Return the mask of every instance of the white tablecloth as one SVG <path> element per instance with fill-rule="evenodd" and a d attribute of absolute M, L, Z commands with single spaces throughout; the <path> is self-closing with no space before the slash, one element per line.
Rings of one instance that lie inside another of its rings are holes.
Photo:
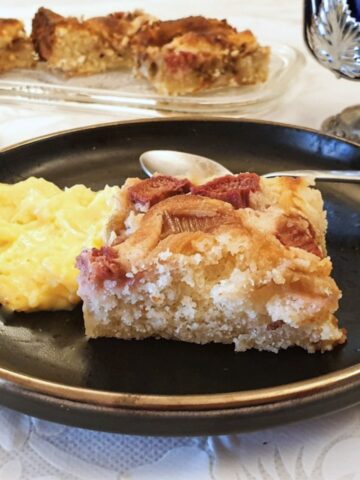
<path fill-rule="evenodd" d="M 0 480 L 115 479 L 230 480 L 303 480 L 360 479 L 360 408 L 356 407 L 327 417 L 254 433 L 218 437 L 172 438 L 135 437 L 100 433 L 65 427 L 30 418 L 0 407 Z M 65 14 L 97 14 L 123 9 L 143 8 L 163 18 L 168 18 L 198 13 L 222 18 L 226 17 L 235 25 L 242 28 L 250 28 L 262 38 L 272 41 L 296 46 L 306 54 L 307 64 L 297 80 L 296 88 L 286 93 L 281 102 L 269 112 L 258 118 L 318 128 L 324 118 L 352 104 L 360 103 L 360 89 L 358 84 L 335 79 L 333 75 L 316 64 L 304 48 L 302 37 L 302 2 L 298 0 L 202 0 L 162 1 L 154 0 L 89 2 L 89 0 L 48 0 L 45 5 Z M 0 105 L 0 147 L 47 133 L 85 125 L 139 117 L 144 113 L 89 113 L 11 105 Z M 0 17 L 16 17 L 28 21 L 41 2 L 30 0 L 0 0 Z"/>

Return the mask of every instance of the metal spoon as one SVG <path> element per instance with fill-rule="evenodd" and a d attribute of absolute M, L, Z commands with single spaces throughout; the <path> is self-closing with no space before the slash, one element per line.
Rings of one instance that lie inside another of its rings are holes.
<path fill-rule="evenodd" d="M 210 177 L 216 177 L 233 173 L 218 162 L 205 157 L 183 152 L 167 150 L 151 150 L 143 153 L 140 157 L 139 161 L 144 172 L 150 177 L 156 173 L 175 176 L 185 176 L 189 178 L 193 181 L 200 181 Z M 279 176 L 288 176 L 295 177 L 310 176 L 319 181 L 344 182 L 350 182 L 355 183 L 360 182 L 360 171 L 345 170 L 341 171 L 331 170 L 291 170 L 287 171 L 281 171 L 264 174 L 263 177 L 268 178 Z"/>

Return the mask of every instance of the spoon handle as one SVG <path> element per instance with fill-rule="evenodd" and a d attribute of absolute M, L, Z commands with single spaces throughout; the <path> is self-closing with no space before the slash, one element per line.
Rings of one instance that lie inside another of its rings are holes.
<path fill-rule="evenodd" d="M 310 176 L 314 177 L 318 181 L 324 181 L 347 182 L 356 183 L 360 182 L 360 170 L 346 170 L 340 171 L 332 170 L 328 171 L 322 170 L 294 170 L 290 171 L 282 171 L 269 173 L 262 176 L 268 178 L 279 176 L 286 176 L 297 177 Z"/>

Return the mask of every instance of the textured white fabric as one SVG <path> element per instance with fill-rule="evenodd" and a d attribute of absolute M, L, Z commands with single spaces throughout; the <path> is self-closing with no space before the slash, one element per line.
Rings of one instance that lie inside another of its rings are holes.
<path fill-rule="evenodd" d="M 160 479 L 183 480 L 193 479 L 200 480 L 351 480 L 360 479 L 359 449 L 360 445 L 360 413 L 357 407 L 317 419 L 253 433 L 213 437 L 180 438 L 127 436 L 110 434 L 65 427 L 21 415 L 4 408 L 0 408 L 0 480 L 36 479 L 49 480 L 156 480 Z"/>
<path fill-rule="evenodd" d="M 254 433 L 228 436 L 188 438 L 142 437 L 107 434 L 66 427 L 30 418 L 0 407 L 0 480 L 163 480 L 244 480 L 347 480 L 360 478 L 360 410 L 356 408 L 322 418 Z M 316 63 L 305 50 L 302 38 L 302 0 L 214 0 L 180 1 L 132 0 L 92 2 L 88 0 L 46 0 L 45 5 L 66 14 L 85 13 L 89 15 L 137 7 L 146 9 L 164 18 L 201 13 L 209 16 L 226 17 L 237 26 L 252 29 L 263 38 L 296 46 L 307 54 L 307 65 L 297 80 L 297 86 L 261 118 L 310 127 L 318 128 L 324 118 L 352 104 L 360 102 L 359 85 L 354 82 L 340 81 Z M 37 107 L 24 107 L 0 104 L 0 147 L 43 134 L 84 125 L 139 117 L 143 112 L 122 112 L 118 114 L 87 113 Z M 16 17 L 26 19 L 28 25 L 32 14 L 44 2 L 29 0 L 0 0 L 0 17 Z"/>

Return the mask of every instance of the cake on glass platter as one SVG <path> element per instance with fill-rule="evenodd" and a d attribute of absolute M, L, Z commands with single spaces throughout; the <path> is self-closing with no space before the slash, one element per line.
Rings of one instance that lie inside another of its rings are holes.
<path fill-rule="evenodd" d="M 269 109 L 272 101 L 283 95 L 293 82 L 304 63 L 303 55 L 292 47 L 258 39 L 255 31 L 237 29 L 226 20 L 197 15 L 161 21 L 150 13 L 141 10 L 117 11 L 96 17 L 82 16 L 68 16 L 41 6 L 33 15 L 31 32 L 25 33 L 21 20 L 11 20 L 19 26 L 13 41 L 4 49 L 0 63 L 0 93 L 4 99 L 21 103 L 25 102 L 66 106 L 77 109 L 116 110 L 120 108 L 139 108 L 186 113 L 218 114 L 235 112 L 242 115 Z M 0 46 L 2 32 L 0 27 Z"/>
<path fill-rule="evenodd" d="M 12 70 L 18 68 L 33 68 L 36 64 L 36 55 L 30 38 L 26 34 L 23 23 L 16 19 L 0 19 L 0 73 Z"/>

